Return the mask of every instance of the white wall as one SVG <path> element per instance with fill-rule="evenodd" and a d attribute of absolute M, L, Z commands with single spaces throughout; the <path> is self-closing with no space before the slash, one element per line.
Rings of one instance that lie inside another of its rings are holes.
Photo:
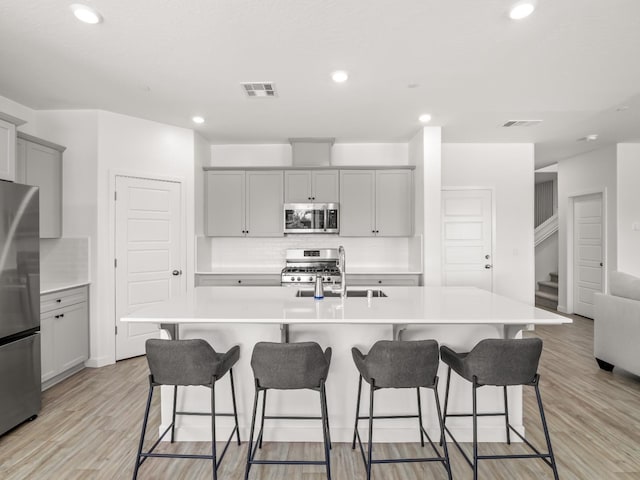
<path fill-rule="evenodd" d="M 617 145 L 617 269 L 640 277 L 640 143 L 630 144 Z"/>
<path fill-rule="evenodd" d="M 468 187 L 493 189 L 493 200 L 495 207 L 495 228 L 493 269 L 493 280 L 494 292 L 530 304 L 534 302 L 534 228 L 533 224 L 534 194 L 534 144 L 442 144 L 442 187 Z"/>
<path fill-rule="evenodd" d="M 558 241 L 559 237 L 558 232 L 556 232 L 537 245 L 535 248 L 535 274 L 536 290 L 537 288 L 537 282 L 550 280 L 549 273 L 557 273 L 558 265 Z"/>
<path fill-rule="evenodd" d="M 188 290 L 193 287 L 194 245 L 193 239 L 194 225 L 194 132 L 190 130 L 100 110 L 98 118 L 98 184 L 97 193 L 98 203 L 97 216 L 98 228 L 97 269 L 95 277 L 96 287 L 101 293 L 98 299 L 97 334 L 99 341 L 94 355 L 98 365 L 112 363 L 115 358 L 115 339 L 113 334 L 115 322 L 115 310 L 114 271 L 113 263 L 115 247 L 114 240 L 114 222 L 115 212 L 113 196 L 116 175 L 123 174 L 158 179 L 183 181 L 182 197 L 184 202 L 185 260 L 184 271 Z"/>
<path fill-rule="evenodd" d="M 569 246 L 573 240 L 570 234 L 572 227 L 572 198 L 581 195 L 602 192 L 607 224 L 604 239 L 606 245 L 604 261 L 606 272 L 617 269 L 616 220 L 616 150 L 615 145 L 584 154 L 561 160 L 558 166 L 558 207 L 559 231 L 559 299 L 558 310 L 568 313 L 573 313 L 572 295 L 568 286 L 572 284 L 572 260 L 569 253 L 573 248 Z"/>

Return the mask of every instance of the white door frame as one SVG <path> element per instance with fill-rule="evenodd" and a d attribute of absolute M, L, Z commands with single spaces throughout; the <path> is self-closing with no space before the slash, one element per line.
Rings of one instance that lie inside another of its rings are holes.
<path fill-rule="evenodd" d="M 159 181 L 166 181 L 179 183 L 181 188 L 181 230 L 184 234 L 180 238 L 181 264 L 184 265 L 183 272 L 184 285 L 187 290 L 190 284 L 188 279 L 193 277 L 191 265 L 187 261 L 187 248 L 188 244 L 187 219 L 186 182 L 183 177 L 179 177 L 155 175 L 144 172 L 136 172 L 125 170 L 109 170 L 109 227 L 108 236 L 110 257 L 110 265 L 112 280 L 105 285 L 108 290 L 109 308 L 110 348 L 112 355 L 112 364 L 116 360 L 116 340 L 115 336 L 116 322 L 116 271 L 114 261 L 116 257 L 116 232 L 115 228 L 116 206 L 115 200 L 116 184 L 116 177 L 120 176 Z"/>
<path fill-rule="evenodd" d="M 496 267 L 495 246 L 497 237 L 496 234 L 496 225 L 497 221 L 496 210 L 496 200 L 495 187 L 489 186 L 443 186 L 441 189 L 441 196 L 443 191 L 458 191 L 481 190 L 487 190 L 491 192 L 491 213 L 492 217 L 491 222 L 491 232 L 492 236 L 490 257 L 491 255 L 491 284 L 492 292 L 495 291 L 495 278 L 494 271 Z M 441 255 L 441 279 L 443 279 L 444 271 L 443 265 L 444 259 L 442 252 L 443 247 L 442 234 L 441 237 L 440 243 Z M 442 226 L 442 206 L 441 209 L 441 217 L 440 222 Z"/>
<path fill-rule="evenodd" d="M 600 189 L 592 189 L 571 193 L 568 197 L 566 227 L 567 234 L 566 239 L 567 254 L 566 261 L 566 313 L 574 314 L 574 270 L 575 266 L 574 255 L 574 223 L 575 219 L 574 216 L 575 200 L 580 197 L 597 194 L 601 194 L 602 206 L 602 260 L 603 264 L 602 275 L 602 292 L 608 292 L 608 266 L 607 249 L 608 241 L 607 194 L 607 187 Z"/>

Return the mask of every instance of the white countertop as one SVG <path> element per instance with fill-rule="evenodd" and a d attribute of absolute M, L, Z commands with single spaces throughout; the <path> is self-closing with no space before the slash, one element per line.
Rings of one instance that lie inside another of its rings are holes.
<path fill-rule="evenodd" d="M 185 323 L 245 323 L 268 324 L 280 323 L 295 324 L 311 323 L 362 324 L 486 324 L 523 325 L 572 323 L 571 319 L 489 292 L 471 287 L 381 287 L 388 297 L 370 299 L 353 297 L 344 299 L 327 297 L 316 301 L 312 297 L 296 298 L 297 287 L 198 287 L 187 294 L 159 304 L 141 308 L 120 320 L 127 322 L 140 322 L 174 324 Z"/>
<path fill-rule="evenodd" d="M 40 294 L 46 294 L 56 292 L 73 288 L 86 286 L 91 283 L 88 281 L 78 281 L 76 282 L 58 282 L 60 283 L 53 282 L 49 282 L 45 284 L 41 284 L 40 289 Z"/>

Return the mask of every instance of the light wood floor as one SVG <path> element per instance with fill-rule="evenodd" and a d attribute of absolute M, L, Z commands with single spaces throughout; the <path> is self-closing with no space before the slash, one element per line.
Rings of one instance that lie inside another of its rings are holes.
<path fill-rule="evenodd" d="M 43 479 L 118 479 L 131 477 L 139 432 L 147 391 L 147 366 L 143 357 L 125 361 L 100 369 L 87 369 L 44 393 L 43 408 L 37 420 L 23 425 L 0 438 L 0 479 Z M 640 480 L 640 378 L 617 371 L 607 373 L 599 370 L 592 356 L 593 322 L 575 316 L 573 325 L 540 328 L 533 334 L 542 337 L 545 343 L 541 366 L 541 389 L 561 480 Z M 141 467 L 140 479 L 190 479 L 211 478 L 211 464 L 204 460 L 151 459 Z M 481 478 L 495 480 L 535 480 L 553 478 L 550 469 L 539 460 L 514 460 L 506 462 L 486 461 L 480 465 Z M 374 465 L 374 478 L 380 480 L 424 478 L 446 479 L 443 468 L 435 464 Z M 347 444 L 335 444 L 332 453 L 332 469 L 335 480 L 348 480 L 365 478 L 360 455 Z M 313 480 L 325 478 L 323 467 L 313 466 L 253 466 L 251 479 L 270 479 Z M 262 454 L 271 457 L 306 458 L 322 458 L 321 444 L 300 443 L 288 444 L 265 443 Z M 246 447 L 231 446 L 219 471 L 220 479 L 243 479 Z M 525 390 L 525 424 L 528 436 L 536 445 L 544 445 L 533 392 Z M 373 452 L 382 456 L 418 456 L 420 447 L 407 444 L 380 444 Z M 472 479 L 471 471 L 455 448 L 450 447 L 454 479 Z M 523 445 L 481 444 L 481 452 L 509 453 L 524 450 Z M 162 447 L 202 453 L 209 452 L 207 443 L 182 443 Z M 157 430 L 159 419 L 157 414 L 151 419 L 151 428 Z"/>

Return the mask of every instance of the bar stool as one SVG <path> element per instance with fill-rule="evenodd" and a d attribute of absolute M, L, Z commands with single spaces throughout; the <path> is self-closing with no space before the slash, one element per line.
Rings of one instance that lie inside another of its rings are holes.
<path fill-rule="evenodd" d="M 330 364 L 332 351 L 329 347 L 323 352 L 320 346 L 314 342 L 286 343 L 259 342 L 254 346 L 251 361 L 255 382 L 255 394 L 245 474 L 245 480 L 249 477 L 250 469 L 253 464 L 316 465 L 325 465 L 327 478 L 331 480 L 330 463 L 330 439 L 325 384 Z M 262 447 L 264 424 L 265 419 L 291 419 L 300 420 L 313 419 L 322 421 L 322 426 L 325 460 L 321 461 L 308 460 L 259 460 L 255 458 L 257 449 Z M 320 417 L 306 416 L 277 416 L 265 415 L 267 389 L 283 390 L 311 389 L 320 393 Z M 262 399 L 260 428 L 254 447 L 253 443 L 259 395 L 262 391 Z"/>
<path fill-rule="evenodd" d="M 234 435 L 238 438 L 236 443 L 240 446 L 240 439 L 232 368 L 239 359 L 239 347 L 235 346 L 225 353 L 217 353 L 207 341 L 201 339 L 173 340 L 148 339 L 145 344 L 150 373 L 149 378 L 149 392 L 143 422 L 133 479 L 137 478 L 139 468 L 148 457 L 204 459 L 211 459 L 213 466 L 213 479 L 217 480 L 217 470 Z M 200 415 L 211 416 L 212 446 L 212 455 L 207 455 L 154 453 L 155 448 L 171 429 L 171 443 L 174 442 L 175 421 L 176 415 Z M 163 385 L 173 386 L 173 399 L 172 422 L 148 451 L 142 452 L 154 388 Z M 204 386 L 211 389 L 211 412 L 190 412 L 176 411 L 177 391 L 178 386 Z M 215 383 L 224 376 L 228 370 L 230 379 L 233 408 L 233 413 L 217 413 L 215 406 Z M 216 416 L 234 416 L 235 425 L 218 460 L 217 458 L 216 441 L 216 425 L 215 420 Z"/>
<path fill-rule="evenodd" d="M 542 340 L 538 338 L 526 339 L 487 339 L 480 341 L 469 353 L 458 353 L 445 346 L 440 348 L 442 361 L 448 366 L 444 412 L 445 431 L 450 436 L 473 470 L 474 480 L 478 478 L 478 460 L 540 458 L 552 468 L 555 480 L 558 480 L 558 474 L 539 390 L 539 376 L 537 370 L 543 344 Z M 507 387 L 516 385 L 529 386 L 534 387 L 547 446 L 548 453 L 541 453 L 517 431 L 509 424 Z M 507 441 L 510 445 L 510 429 L 536 453 L 534 454 L 492 455 L 478 455 L 477 428 L 477 418 L 483 416 L 504 416 Z M 472 383 L 472 394 L 473 410 L 471 414 L 447 414 L 451 372 L 452 369 L 462 377 Z M 473 463 L 446 427 L 446 417 L 469 417 L 473 417 Z M 486 385 L 503 386 L 505 411 L 496 413 L 477 413 L 477 389 Z"/>
<path fill-rule="evenodd" d="M 442 444 L 443 454 L 440 453 L 423 426 L 420 388 L 431 389 L 434 393 L 436 408 L 441 431 L 444 427 L 437 390 L 439 358 L 438 343 L 434 340 L 425 340 L 421 341 L 379 341 L 374 344 L 367 355 L 363 355 L 356 347 L 352 348 L 353 359 L 360 374 L 358 388 L 355 423 L 352 450 L 358 440 L 368 480 L 371 478 L 371 468 L 373 464 L 413 462 L 442 462 L 449 480 L 452 476 L 446 442 Z M 417 418 L 421 443 L 424 448 L 425 435 L 435 453 L 435 457 L 381 459 L 372 459 L 373 419 L 393 419 L 395 418 Z M 396 415 L 374 416 L 374 392 L 384 388 L 408 389 L 416 388 L 418 415 Z M 360 416 L 359 413 L 363 378 L 370 386 L 369 416 Z M 368 451 L 366 456 L 358 429 L 358 421 L 367 418 L 369 422 L 368 437 Z"/>

